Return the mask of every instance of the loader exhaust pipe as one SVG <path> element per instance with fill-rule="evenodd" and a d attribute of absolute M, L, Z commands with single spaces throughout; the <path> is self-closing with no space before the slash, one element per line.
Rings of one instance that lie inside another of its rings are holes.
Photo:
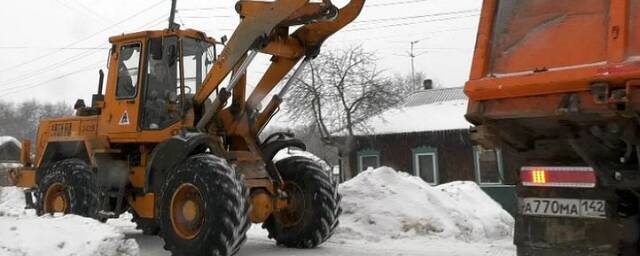
<path fill-rule="evenodd" d="M 103 70 L 99 70 L 99 81 L 97 95 L 103 95 L 103 86 L 104 74 Z"/>
<path fill-rule="evenodd" d="M 180 25 L 176 23 L 175 22 L 175 16 L 176 10 L 177 0 L 172 0 L 171 10 L 169 18 L 169 24 L 168 28 L 171 30 L 175 29 L 179 29 Z"/>

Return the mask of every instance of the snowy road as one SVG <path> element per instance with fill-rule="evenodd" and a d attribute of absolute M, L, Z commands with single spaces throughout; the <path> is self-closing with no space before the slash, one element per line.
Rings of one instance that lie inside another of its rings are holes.
<path fill-rule="evenodd" d="M 367 243 L 359 241 L 343 241 L 335 239 L 330 240 L 319 248 L 308 250 L 303 250 L 284 248 L 276 246 L 272 240 L 267 239 L 266 233 L 258 226 L 254 226 L 248 233 L 248 239 L 238 255 L 243 256 L 259 255 L 264 256 L 299 255 L 312 256 L 363 256 L 368 255 L 381 256 L 394 255 L 411 256 L 426 255 L 475 256 L 510 256 L 515 255 L 515 248 L 506 241 L 501 241 L 495 244 L 479 243 L 465 243 L 457 241 L 445 240 L 435 240 L 431 241 L 425 240 L 404 240 L 398 241 L 388 240 L 378 243 Z M 136 239 L 140 247 L 141 256 L 162 256 L 170 254 L 162 248 L 163 242 L 159 237 L 141 235 L 134 231 L 129 231 L 127 237 Z"/>

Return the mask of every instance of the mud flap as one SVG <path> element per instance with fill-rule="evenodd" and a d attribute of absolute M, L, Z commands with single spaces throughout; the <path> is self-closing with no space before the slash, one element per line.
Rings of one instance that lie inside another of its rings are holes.
<path fill-rule="evenodd" d="M 638 238 L 639 228 L 637 215 L 624 218 L 617 216 L 618 200 L 615 191 L 604 189 L 566 188 L 532 188 L 518 187 L 519 211 L 516 217 L 514 242 L 517 247 L 517 256 L 526 256 L 542 255 L 551 256 L 586 255 L 606 256 L 631 255 L 638 255 Z M 607 204 L 606 210 L 607 214 L 607 219 L 574 218 L 566 217 L 547 217 L 522 215 L 522 198 L 526 197 L 559 198 L 588 199 L 595 199 L 606 200 Z"/>

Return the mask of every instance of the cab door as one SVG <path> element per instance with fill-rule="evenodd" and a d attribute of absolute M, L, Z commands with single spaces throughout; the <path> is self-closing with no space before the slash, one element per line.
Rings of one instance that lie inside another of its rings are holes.
<path fill-rule="evenodd" d="M 112 63 L 116 72 L 114 72 L 115 86 L 114 90 L 110 95 L 114 98 L 107 103 L 112 105 L 107 107 L 109 110 L 109 133 L 115 135 L 126 136 L 126 134 L 134 135 L 138 130 L 138 112 L 140 101 L 142 79 L 143 47 L 143 42 L 135 41 L 137 42 L 125 43 L 121 44 L 116 51 L 115 63 Z"/>

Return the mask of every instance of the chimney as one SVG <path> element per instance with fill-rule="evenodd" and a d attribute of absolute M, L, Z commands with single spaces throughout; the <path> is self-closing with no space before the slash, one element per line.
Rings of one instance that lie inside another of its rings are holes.
<path fill-rule="evenodd" d="M 428 90 L 433 89 L 433 81 L 431 79 L 427 79 L 423 81 L 423 88 L 424 90 Z"/>

